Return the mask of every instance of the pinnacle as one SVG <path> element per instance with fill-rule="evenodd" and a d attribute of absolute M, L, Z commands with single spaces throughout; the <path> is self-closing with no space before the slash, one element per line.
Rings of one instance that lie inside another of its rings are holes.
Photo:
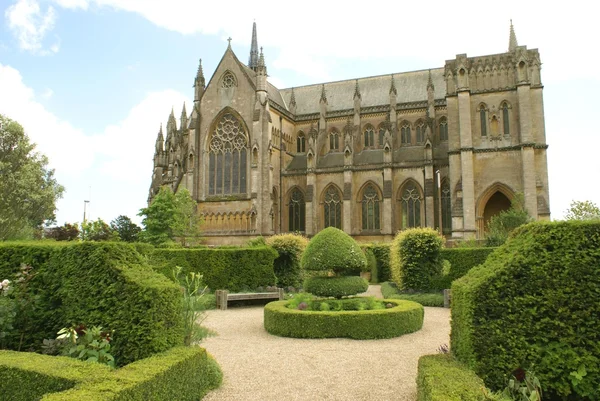
<path fill-rule="evenodd" d="M 199 65 L 197 75 L 199 77 L 204 77 L 202 65 L 202 59 L 199 59 Z"/>
<path fill-rule="evenodd" d="M 390 92 L 389 90 L 390 95 L 392 94 L 397 95 L 397 91 L 396 89 L 393 74 L 391 77 L 391 83 Z"/>
<path fill-rule="evenodd" d="M 358 78 L 355 83 L 355 86 L 354 99 L 358 98 L 361 99 L 361 95 L 358 83 Z"/>
<path fill-rule="evenodd" d="M 258 45 L 257 41 L 256 22 L 253 22 L 252 39 L 251 43 L 251 47 L 248 65 L 250 68 L 254 69 L 257 67 L 258 63 Z"/>
<path fill-rule="evenodd" d="M 512 22 L 512 18 L 510 21 L 510 28 L 509 47 L 509 52 L 511 52 L 515 51 L 518 44 L 516 36 Z"/>
<path fill-rule="evenodd" d="M 186 107 L 185 100 L 183 103 L 182 115 L 183 115 L 187 116 Z"/>
<path fill-rule="evenodd" d="M 326 103 L 327 103 L 326 91 L 325 90 L 325 86 L 323 83 L 322 88 L 322 89 L 320 101 Z"/>
<path fill-rule="evenodd" d="M 292 87 L 290 103 L 290 105 L 292 104 L 296 104 L 296 102 L 294 88 Z"/>
<path fill-rule="evenodd" d="M 429 89 L 433 90 L 434 88 L 434 86 L 432 80 L 431 70 L 429 70 L 428 75 L 428 82 L 427 87 L 428 91 Z"/>

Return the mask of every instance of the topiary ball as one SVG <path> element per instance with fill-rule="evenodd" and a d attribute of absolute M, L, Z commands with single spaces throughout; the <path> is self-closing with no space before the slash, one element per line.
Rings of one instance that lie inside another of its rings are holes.
<path fill-rule="evenodd" d="M 328 227 L 320 232 L 311 239 L 302 256 L 301 264 L 304 269 L 316 271 L 325 271 L 330 270 L 339 275 L 349 272 L 364 269 L 367 263 L 366 257 L 355 240 L 343 231 L 333 227 Z"/>
<path fill-rule="evenodd" d="M 304 290 L 317 296 L 326 297 L 332 297 L 339 298 L 346 296 L 355 295 L 367 291 L 368 287 L 368 282 L 363 278 L 356 276 L 349 276 L 345 277 L 315 277 L 307 279 L 304 284 Z"/>

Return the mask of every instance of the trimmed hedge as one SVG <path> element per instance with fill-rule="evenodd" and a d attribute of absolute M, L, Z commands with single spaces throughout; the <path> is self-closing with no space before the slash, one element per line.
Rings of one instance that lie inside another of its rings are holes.
<path fill-rule="evenodd" d="M 340 298 L 344 296 L 348 296 L 353 295 L 367 291 L 369 285 L 366 279 L 356 276 L 344 276 L 342 277 L 314 277 L 306 279 L 304 283 L 304 291 L 305 291 L 318 296 Z"/>
<path fill-rule="evenodd" d="M 417 387 L 417 401 L 484 401 L 490 399 L 485 397 L 483 390 L 485 386 L 482 380 L 471 370 L 448 354 L 440 354 L 436 355 L 426 355 L 419 358 L 418 366 Z"/>
<path fill-rule="evenodd" d="M 496 248 L 494 247 L 480 247 L 476 248 L 458 248 L 440 249 L 440 255 L 441 259 L 449 261 L 451 265 L 449 273 L 446 275 L 437 277 L 432 280 L 433 289 L 441 290 L 450 288 L 453 281 L 467 274 L 470 269 L 483 263 L 484 263 L 487 258 Z"/>
<path fill-rule="evenodd" d="M 172 280 L 174 266 L 183 266 L 183 273 L 195 272 L 203 275 L 203 281 L 211 290 L 226 289 L 232 292 L 237 292 L 247 290 L 254 290 L 259 287 L 275 285 L 276 279 L 274 272 L 274 262 L 278 255 L 276 251 L 270 247 L 258 246 L 250 248 L 230 248 L 222 249 L 218 248 L 202 249 L 155 249 L 150 258 L 150 265 L 156 270 Z"/>
<path fill-rule="evenodd" d="M 506 243 L 489 256 L 484 264 L 475 268 L 452 285 L 452 298 L 451 349 L 458 358 L 472 368 L 494 390 L 501 388 L 514 368 L 521 367 L 527 369 L 533 366 L 543 388 L 545 400 L 600 400 L 600 301 L 600 222 L 565 222 L 545 223 L 540 222 L 529 224 L 517 229 Z"/>
<path fill-rule="evenodd" d="M 390 259 L 390 244 L 377 243 L 368 245 L 368 247 L 373 253 L 377 261 L 377 274 L 378 282 L 383 282 L 391 280 Z"/>
<path fill-rule="evenodd" d="M 49 245 L 45 243 L 12 243 L 0 244 L 0 272 L 6 277 L 10 268 L 16 274 L 21 262 L 32 265 L 34 275 L 29 283 L 28 294 L 31 300 L 29 311 L 16 317 L 14 335 L 7 340 L 10 348 L 17 349 L 22 336 L 22 350 L 39 349 L 44 338 L 55 338 L 59 329 L 75 324 L 97 325 L 115 331 L 111 350 L 119 366 L 183 344 L 182 298 L 179 286 L 151 270 L 131 245 L 119 243 L 87 242 L 66 245 Z"/>
<path fill-rule="evenodd" d="M 72 401 L 87 400 L 92 401 L 175 400 L 188 401 L 201 399 L 209 390 L 219 387 L 222 380 L 222 374 L 219 367 L 202 347 L 177 347 L 165 352 L 133 363 L 117 370 L 113 370 L 102 364 L 87 363 L 70 358 L 9 351 L 0 351 L 0 393 L 3 399 L 18 401 L 31 401 L 40 399 L 44 401 Z"/>
<path fill-rule="evenodd" d="M 302 256 L 301 264 L 304 269 L 314 271 L 332 271 L 337 275 L 346 275 L 361 271 L 367 263 L 365 256 L 357 242 L 350 236 L 341 230 L 333 227 L 328 227 L 316 234 L 310 241 Z"/>
<path fill-rule="evenodd" d="M 424 310 L 422 306 L 414 302 L 398 300 L 382 300 L 394 304 L 393 308 L 376 310 L 327 312 L 315 311 L 304 311 L 286 308 L 288 301 L 274 301 L 264 307 L 264 327 L 270 333 L 278 336 L 300 338 L 336 338 L 340 337 L 356 339 L 375 339 L 396 337 L 420 330 L 423 324 Z"/>
<path fill-rule="evenodd" d="M 274 260 L 274 272 L 277 278 L 277 283 L 278 287 L 299 287 L 302 283 L 303 276 L 300 262 L 303 253 L 308 243 L 308 239 L 302 235 L 292 234 L 281 234 L 272 236 L 267 239 L 267 244 L 272 247 L 277 251 L 279 256 Z"/>
<path fill-rule="evenodd" d="M 407 300 L 411 301 L 416 302 L 424 306 L 435 307 L 444 307 L 444 297 L 442 293 L 400 293 L 394 283 L 385 282 L 381 284 L 381 290 L 384 298 L 391 299 L 398 299 Z"/>

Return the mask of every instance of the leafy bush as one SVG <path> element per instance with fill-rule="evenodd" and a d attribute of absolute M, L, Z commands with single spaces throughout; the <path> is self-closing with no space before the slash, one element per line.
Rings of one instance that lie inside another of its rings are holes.
<path fill-rule="evenodd" d="M 264 327 L 270 333 L 279 336 L 301 338 L 330 338 L 341 337 L 357 339 L 367 339 L 390 338 L 417 331 L 422 328 L 424 312 L 422 306 L 413 302 L 398 300 L 385 300 L 393 305 L 390 309 L 385 309 L 358 311 L 340 311 L 336 312 L 299 310 L 286 308 L 289 301 L 277 301 L 267 304 L 264 309 Z"/>
<path fill-rule="evenodd" d="M 440 250 L 442 247 L 442 238 L 436 230 L 429 228 L 415 228 L 400 232 L 395 238 L 392 243 L 390 251 L 390 255 L 392 279 L 402 290 L 426 291 L 432 289 L 432 279 L 437 276 L 441 275 L 442 263 L 440 256 Z"/>
<path fill-rule="evenodd" d="M 377 243 L 369 245 L 369 248 L 373 253 L 377 261 L 377 282 L 383 282 L 391 280 L 390 259 L 390 244 Z"/>
<path fill-rule="evenodd" d="M 114 357 L 110 353 L 110 342 L 113 331 L 103 331 L 102 327 L 96 326 L 88 328 L 84 325 L 80 325 L 76 327 L 64 328 L 58 332 L 57 342 L 62 340 L 62 354 L 77 359 L 88 362 L 95 362 L 108 365 L 113 368 L 115 367 Z"/>
<path fill-rule="evenodd" d="M 328 227 L 317 234 L 311 239 L 302 257 L 301 263 L 303 268 L 307 270 L 320 271 L 333 271 L 336 275 L 340 276 L 350 272 L 363 269 L 367 262 L 364 254 L 355 240 L 343 231 L 333 227 Z"/>
<path fill-rule="evenodd" d="M 303 253 L 308 243 L 308 239 L 303 236 L 295 234 L 281 234 L 270 237 L 266 243 L 277 251 L 279 256 L 274 260 L 274 271 L 277 278 L 277 285 L 280 287 L 288 287 L 290 286 L 297 287 L 301 285 L 303 277 L 300 261 Z"/>
<path fill-rule="evenodd" d="M 399 291 L 394 283 L 385 282 L 381 284 L 381 290 L 384 298 L 389 299 L 401 299 L 416 302 L 424 306 L 435 307 L 444 307 L 444 298 L 443 294 L 438 292 L 434 293 L 407 293 Z"/>
<path fill-rule="evenodd" d="M 500 389 L 507 381 L 507 373 L 520 366 L 526 368 L 533 366 L 544 390 L 544 400 L 600 400 L 600 319 L 600 304 L 597 300 L 600 289 L 600 223 L 584 222 L 557 222 L 553 223 L 532 223 L 518 229 L 506 243 L 489 256 L 484 264 L 471 270 L 468 274 L 453 283 L 451 346 L 454 354 L 473 369 L 494 390 Z"/>
<path fill-rule="evenodd" d="M 450 288 L 453 281 L 465 275 L 468 271 L 474 267 L 484 263 L 487 258 L 496 248 L 494 247 L 478 247 L 474 248 L 458 248 L 440 249 L 440 256 L 443 260 L 447 260 L 450 264 L 450 268 L 447 274 L 435 277 L 432 280 L 432 289 L 441 290 Z"/>
<path fill-rule="evenodd" d="M 348 276 L 344 277 L 313 277 L 305 280 L 304 285 L 304 290 L 312 294 L 319 296 L 340 298 L 344 296 L 348 296 L 353 295 L 367 291 L 368 287 L 368 282 L 363 278 L 356 276 Z"/>
<path fill-rule="evenodd" d="M 365 266 L 362 270 L 362 272 L 369 272 L 372 274 L 372 278 L 377 281 L 377 260 L 373 252 L 370 248 L 366 247 L 363 251 L 364 251 L 367 262 Z"/>
<path fill-rule="evenodd" d="M 500 213 L 492 217 L 488 223 L 486 237 L 486 245 L 492 247 L 502 245 L 508 238 L 511 233 L 518 227 L 532 221 L 532 217 L 528 213 L 524 205 L 524 198 L 523 194 L 516 194 L 514 198 L 511 201 L 511 206 L 508 210 L 500 212 Z"/>

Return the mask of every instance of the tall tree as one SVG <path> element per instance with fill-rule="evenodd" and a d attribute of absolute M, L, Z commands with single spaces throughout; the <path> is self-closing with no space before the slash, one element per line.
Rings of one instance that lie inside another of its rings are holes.
<path fill-rule="evenodd" d="M 61 198 L 65 188 L 58 184 L 54 176 L 54 170 L 48 168 L 48 161 L 47 157 L 35 151 L 35 144 L 31 143 L 22 126 L 18 123 L 0 114 L 0 240 L 26 238 L 31 238 L 34 231 L 40 228 L 44 222 L 51 222 L 55 220 L 56 201 Z"/>
<path fill-rule="evenodd" d="M 124 215 L 120 215 L 110 223 L 111 227 L 113 231 L 117 232 L 121 240 L 127 242 L 133 242 L 137 241 L 141 228 L 132 221 L 129 217 Z"/>
<path fill-rule="evenodd" d="M 87 221 L 81 224 L 81 236 L 82 240 L 87 241 L 113 241 L 118 240 L 118 233 L 112 229 L 109 225 L 100 218 L 95 221 Z"/>
<path fill-rule="evenodd" d="M 594 203 L 590 201 L 571 201 L 570 207 L 567 211 L 565 216 L 566 220 L 600 220 L 600 208 Z"/>
<path fill-rule="evenodd" d="M 57 241 L 70 241 L 74 240 L 78 238 L 80 233 L 79 229 L 79 225 L 77 223 L 73 224 L 66 223 L 62 226 L 52 227 L 47 230 L 46 238 L 53 239 Z"/>

